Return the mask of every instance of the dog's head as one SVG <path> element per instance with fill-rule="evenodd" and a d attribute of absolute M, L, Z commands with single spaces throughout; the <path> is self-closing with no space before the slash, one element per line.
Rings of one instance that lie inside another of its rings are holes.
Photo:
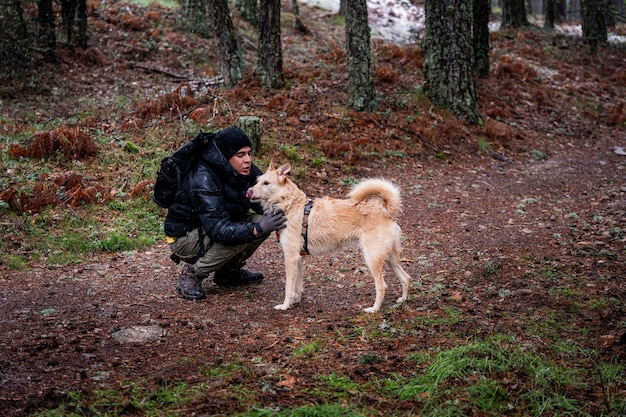
<path fill-rule="evenodd" d="M 290 180 L 287 176 L 291 168 L 290 163 L 286 163 L 281 166 L 276 168 L 272 159 L 266 172 L 258 178 L 256 183 L 253 187 L 249 188 L 246 194 L 251 201 L 261 203 L 264 209 L 280 207 L 279 203 L 284 200 L 285 196 L 288 192 Z"/>

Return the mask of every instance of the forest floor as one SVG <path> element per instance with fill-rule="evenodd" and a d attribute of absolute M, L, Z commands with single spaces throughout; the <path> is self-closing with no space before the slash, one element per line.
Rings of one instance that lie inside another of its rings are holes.
<path fill-rule="evenodd" d="M 2 135 L 58 118 L 115 136 L 124 133 L 140 143 L 151 128 L 178 125 L 184 117 L 217 128 L 233 124 L 240 115 L 260 115 L 265 136 L 282 145 L 264 150 L 279 163 L 299 153 L 294 180 L 310 195 L 342 197 L 356 178 L 384 176 L 402 188 L 403 265 L 412 278 L 410 299 L 400 307 L 393 304 L 399 293 L 398 280 L 387 271 L 388 292 L 381 312 L 369 315 L 361 311 L 373 303 L 374 286 L 358 252 L 349 250 L 306 260 L 303 302 L 284 312 L 271 308 L 282 301 L 285 277 L 279 244 L 271 237 L 249 261 L 247 268 L 266 274 L 261 285 L 221 290 L 207 282 L 207 299 L 196 302 L 182 300 L 174 290 L 178 271 L 163 241 L 144 251 L 97 253 L 81 264 L 53 265 L 37 260 L 21 271 L 0 265 L 0 408 L 6 416 L 23 416 L 69 402 L 70 394 L 115 388 L 124 391 L 134 380 L 156 388 L 181 381 L 191 386 L 207 384 L 206 390 L 172 413 L 180 415 L 232 415 L 254 406 L 277 410 L 319 403 L 320 375 L 338 374 L 359 383 L 413 376 L 424 368 L 409 358 L 420 352 L 435 352 L 500 335 L 513 337 L 516 345 L 543 356 L 554 357 L 555 346 L 575 346 L 570 353 L 560 352 L 564 366 L 582 352 L 594 352 L 594 361 L 610 363 L 626 361 L 626 73 L 626 46 L 601 46 L 598 56 L 588 56 L 580 39 L 529 28 L 518 32 L 492 33 L 491 77 L 478 80 L 478 98 L 485 125 L 470 127 L 431 107 L 415 89 L 421 82 L 422 51 L 417 45 L 400 46 L 374 41 L 380 111 L 365 115 L 344 110 L 347 87 L 341 28 L 329 13 L 306 7 L 300 12 L 311 33 L 300 34 L 286 24 L 283 35 L 287 89 L 273 92 L 260 88 L 251 76 L 229 91 L 210 86 L 216 71 L 209 64 L 195 65 L 194 59 L 212 60 L 212 41 L 173 31 L 178 12 L 154 5 L 142 7 L 117 3 L 90 8 L 91 46 L 85 53 L 60 47 L 58 65 L 47 64 L 33 75 L 34 84 L 2 89 Z M 372 391 L 328 399 L 378 410 L 378 415 L 418 415 L 427 397 L 389 399 Z M 611 415 L 606 396 L 626 396 L 624 376 L 609 388 L 589 380 L 585 389 L 563 392 L 590 415 Z M 82 175 L 111 189 L 136 166 L 119 166 L 119 172 L 98 172 L 98 159 L 87 164 Z M 193 107 L 155 109 L 155 101 L 177 89 L 196 89 Z M 522 385 L 509 372 L 500 379 L 509 398 L 521 398 Z M 209 381 L 208 374 L 233 363 L 240 367 Z M 499 415 L 526 415 L 522 401 Z M 493 415 L 469 404 L 464 410 L 473 415 Z M 137 330 L 129 341 L 115 336 L 125 329 Z M 243 34 L 247 55 L 254 54 L 254 42 Z M 173 149 L 190 137 L 182 136 L 162 146 Z M 128 404 L 118 414 L 142 414 Z M 94 116 L 79 123 L 83 111 Z"/>

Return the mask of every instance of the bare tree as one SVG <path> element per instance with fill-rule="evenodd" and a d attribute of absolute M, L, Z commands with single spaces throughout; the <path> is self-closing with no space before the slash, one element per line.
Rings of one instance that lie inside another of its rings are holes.
<path fill-rule="evenodd" d="M 61 12 L 63 24 L 65 28 L 67 43 L 68 46 L 76 45 L 82 48 L 87 48 L 87 18 L 86 13 L 87 9 L 86 4 L 86 0 L 61 0 Z"/>
<path fill-rule="evenodd" d="M 347 5 L 347 0 L 340 0 L 338 15 L 345 17 L 347 12 L 346 13 Z"/>
<path fill-rule="evenodd" d="M 377 106 L 374 89 L 371 49 L 370 42 L 370 30 L 368 17 L 367 0 L 346 0 L 346 45 L 348 65 L 348 79 L 349 83 L 348 92 L 348 106 L 353 109 L 359 111 L 373 111 Z"/>
<path fill-rule="evenodd" d="M 554 25 L 556 16 L 556 0 L 546 0 L 545 7 L 545 15 L 544 28 L 549 29 L 554 29 Z"/>
<path fill-rule="evenodd" d="M 449 109 L 458 117 L 464 119 L 469 123 L 474 124 L 479 120 L 476 91 L 474 79 L 473 52 L 471 36 L 472 32 L 472 0 L 425 0 L 426 21 L 424 72 L 425 76 L 424 91 L 426 95 L 436 106 Z"/>
<path fill-rule="evenodd" d="M 476 74 L 481 77 L 485 77 L 489 75 L 489 27 L 488 27 L 491 8 L 491 0 L 474 0 L 473 7 L 473 36 L 472 36 L 474 55 L 474 66 Z"/>
<path fill-rule="evenodd" d="M 245 70 L 245 63 L 239 42 L 238 35 L 234 26 L 231 18 L 227 0 L 212 0 L 208 2 L 209 17 L 212 21 L 217 52 L 222 77 L 226 86 L 231 87 L 237 84 L 241 79 Z"/>
<path fill-rule="evenodd" d="M 582 8 L 582 26 L 583 38 L 588 46 L 588 52 L 594 56 L 597 52 L 598 43 L 604 43 L 608 42 L 607 18 L 609 11 L 609 4 L 607 0 L 582 0 L 581 4 Z"/>
<path fill-rule="evenodd" d="M 6 79 L 18 77 L 24 74 L 32 59 L 32 44 L 33 40 L 28 27 L 20 1 L 0 3 L 0 20 L 3 26 L 0 32 L 0 85 Z"/>
<path fill-rule="evenodd" d="M 300 32 L 303 33 L 307 33 L 309 32 L 306 26 L 302 21 L 300 17 L 299 8 L 299 4 L 298 6 L 297 0 L 292 0 L 292 12 L 294 16 L 294 28 Z"/>
<path fill-rule="evenodd" d="M 241 13 L 241 17 L 247 21 L 255 27 L 259 27 L 259 21 L 260 17 L 259 14 L 262 10 L 259 5 L 259 0 L 237 0 L 234 2 L 236 7 Z"/>
<path fill-rule="evenodd" d="M 529 26 L 529 22 L 527 18 L 525 4 L 525 0 L 502 0 L 502 17 L 501 28 L 511 27 L 516 28 L 524 27 Z"/>
<path fill-rule="evenodd" d="M 39 43 L 45 47 L 45 59 L 53 62 L 56 58 L 55 52 L 56 48 L 56 31 L 53 6 L 53 0 L 38 0 L 38 17 L 37 17 L 39 28 L 38 37 Z"/>
<path fill-rule="evenodd" d="M 257 72 L 262 83 L 271 88 L 281 88 L 285 85 L 283 69 L 281 38 L 280 15 L 281 4 L 280 0 L 260 0 L 259 17 L 259 36 L 258 63 Z"/>
<path fill-rule="evenodd" d="M 208 9 L 207 0 L 181 0 L 181 11 L 184 27 L 192 32 L 204 37 L 208 37 L 212 34 L 212 30 L 208 16 Z"/>

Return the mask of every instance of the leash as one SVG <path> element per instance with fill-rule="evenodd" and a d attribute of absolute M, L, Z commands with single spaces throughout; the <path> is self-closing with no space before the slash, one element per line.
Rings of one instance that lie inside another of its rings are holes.
<path fill-rule="evenodd" d="M 313 206 L 313 200 L 309 197 L 306 204 L 304 208 L 304 214 L 302 226 L 302 232 L 301 234 L 303 238 L 303 245 L 300 251 L 301 256 L 309 255 L 308 244 L 308 217 L 310 213 Z"/>

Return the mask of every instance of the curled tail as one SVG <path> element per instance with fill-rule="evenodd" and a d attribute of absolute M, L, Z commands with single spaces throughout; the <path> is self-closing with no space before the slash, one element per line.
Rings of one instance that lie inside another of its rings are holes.
<path fill-rule="evenodd" d="M 382 205 L 376 204 L 382 211 L 385 216 L 396 219 L 401 210 L 401 203 L 400 192 L 397 186 L 387 180 L 378 178 L 364 180 L 356 185 L 347 196 L 357 205 L 373 197 L 378 197 L 382 201 Z M 368 202 L 366 211 L 371 211 L 375 205 Z"/>

